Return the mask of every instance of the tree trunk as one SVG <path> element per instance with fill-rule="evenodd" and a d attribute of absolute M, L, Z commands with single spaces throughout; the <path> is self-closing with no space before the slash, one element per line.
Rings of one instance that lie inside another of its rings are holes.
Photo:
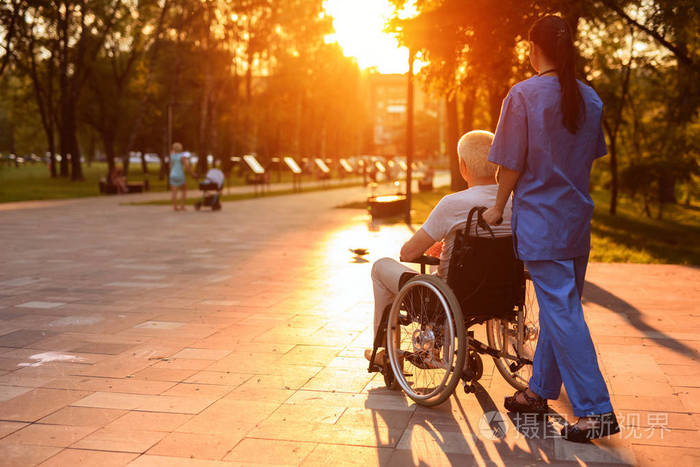
<path fill-rule="evenodd" d="M 205 60 L 204 79 L 204 85 L 202 93 L 200 105 L 199 140 L 198 150 L 199 154 L 197 165 L 197 172 L 202 174 L 206 173 L 208 166 L 207 158 L 209 151 L 209 144 L 210 108 L 210 100 L 212 88 L 212 79 L 211 60 Z"/>
<path fill-rule="evenodd" d="M 125 177 L 128 177 L 130 166 L 130 155 L 131 154 L 127 153 L 122 156 L 122 165 L 123 173 Z"/>
<path fill-rule="evenodd" d="M 100 136 L 101 136 L 102 141 L 108 166 L 108 175 L 111 175 L 114 169 L 115 165 L 115 157 L 116 159 L 114 144 L 114 138 L 112 135 L 106 134 L 103 131 Z"/>
<path fill-rule="evenodd" d="M 495 132 L 498 122 L 500 115 L 501 108 L 503 100 L 505 96 L 503 89 L 500 85 L 496 86 L 492 86 L 489 90 L 489 105 L 490 127 L 491 132 Z"/>
<path fill-rule="evenodd" d="M 68 163 L 67 159 L 70 154 L 70 170 L 71 180 L 76 181 L 84 179 L 82 172 L 81 159 L 81 155 L 77 138 L 77 125 L 75 113 L 75 104 L 69 96 L 62 93 L 61 100 L 63 101 L 61 105 L 61 120 L 60 143 L 63 156 L 61 163 L 61 176 L 68 176 Z"/>
<path fill-rule="evenodd" d="M 52 132 L 47 135 L 49 150 L 50 177 L 54 178 L 57 177 L 56 162 L 56 150 L 55 137 Z"/>
<path fill-rule="evenodd" d="M 609 149 L 610 159 L 611 185 L 611 194 L 609 210 L 609 215 L 616 215 L 616 210 L 618 194 L 618 178 L 617 155 L 616 139 L 611 136 L 610 139 L 610 145 Z"/>
<path fill-rule="evenodd" d="M 405 221 L 410 226 L 412 221 L 411 216 L 412 184 L 412 166 L 414 155 L 414 67 L 415 50 L 409 47 L 409 58 L 407 78 L 407 99 L 406 114 L 407 118 L 406 123 L 406 162 L 407 166 L 406 175 L 406 204 Z"/>
<path fill-rule="evenodd" d="M 474 116 L 476 100 L 476 86 L 470 86 L 465 89 L 465 97 L 462 102 L 462 123 L 461 128 L 463 134 L 474 129 Z"/>
<path fill-rule="evenodd" d="M 658 198 L 660 203 L 677 203 L 675 192 L 676 177 L 671 173 L 667 171 L 663 171 L 661 175 L 659 182 L 659 191 Z"/>
<path fill-rule="evenodd" d="M 457 98 L 456 93 L 452 93 L 446 100 L 446 109 L 447 131 L 446 140 L 447 154 L 450 161 L 451 187 L 452 191 L 458 191 L 466 188 L 466 183 L 462 177 L 459 168 L 459 164 L 457 150 L 457 145 L 459 136 L 458 123 Z"/>

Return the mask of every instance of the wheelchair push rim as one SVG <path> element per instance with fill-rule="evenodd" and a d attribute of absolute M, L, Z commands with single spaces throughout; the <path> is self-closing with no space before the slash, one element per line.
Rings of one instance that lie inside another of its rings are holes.
<path fill-rule="evenodd" d="M 402 287 L 392 305 L 387 325 L 387 347 L 391 369 L 398 384 L 409 397 L 421 405 L 430 406 L 439 404 L 450 396 L 460 379 L 467 348 L 461 308 L 454 294 L 444 281 L 436 277 L 427 275 L 418 275 L 410 280 Z"/>
<path fill-rule="evenodd" d="M 539 333 L 539 309 L 532 280 L 527 276 L 525 283 L 525 295 L 523 305 L 519 307 L 517 314 L 513 320 L 492 319 L 486 323 L 488 345 L 500 353 L 499 357 L 493 357 L 497 369 L 508 383 L 516 389 L 523 390 L 528 387 L 529 380 L 532 375 L 532 362 L 537 344 Z"/>

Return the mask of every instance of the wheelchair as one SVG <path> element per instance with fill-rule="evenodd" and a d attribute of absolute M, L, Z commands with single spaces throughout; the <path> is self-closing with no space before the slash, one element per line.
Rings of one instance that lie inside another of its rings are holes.
<path fill-rule="evenodd" d="M 465 393 L 475 392 L 474 384 L 482 377 L 484 368 L 481 355 L 492 357 L 498 371 L 508 383 L 517 389 L 525 389 L 532 372 L 532 362 L 539 332 L 538 310 L 532 281 L 522 262 L 515 257 L 512 236 L 496 238 L 481 216 L 486 207 L 475 207 L 469 212 L 465 228 L 456 233 L 447 279 L 424 273 L 426 265 L 438 265 L 440 259 L 424 255 L 410 262 L 421 264 L 421 274 L 410 272 L 402 274 L 398 293 L 392 304 L 385 309 L 376 334 L 368 372 L 382 372 L 387 388 L 402 389 L 413 401 L 424 406 L 436 406 L 450 397 L 459 382 L 463 381 Z M 486 343 L 477 340 L 471 327 L 480 324 L 486 324 Z M 382 366 L 374 362 L 379 347 L 386 347 Z M 476 214 L 475 228 L 471 227 Z"/>

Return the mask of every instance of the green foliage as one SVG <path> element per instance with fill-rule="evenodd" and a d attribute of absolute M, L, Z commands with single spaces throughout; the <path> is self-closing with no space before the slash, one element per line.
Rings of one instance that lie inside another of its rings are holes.
<path fill-rule="evenodd" d="M 625 199 L 620 202 L 617 216 L 608 214 L 609 192 L 602 190 L 596 190 L 591 194 L 596 205 L 591 225 L 591 251 L 590 262 L 617 262 L 683 264 L 700 266 L 700 202 L 688 206 L 678 205 L 668 206 L 663 220 L 646 218 L 641 215 L 643 208 L 642 203 Z M 421 225 L 439 200 L 451 191 L 445 187 L 429 193 L 417 193 L 413 195 L 412 218 L 414 225 Z M 365 208 L 366 203 L 352 203 L 338 207 L 345 208 Z M 390 221 L 397 223 L 403 222 L 400 217 Z"/>
<path fill-rule="evenodd" d="M 92 147 L 111 164 L 133 151 L 168 154 L 168 108 L 172 115 L 172 140 L 182 142 L 187 150 L 228 162 L 231 156 L 256 152 L 264 164 L 271 156 L 284 155 L 325 157 L 357 152 L 366 119 L 365 101 L 358 66 L 336 46 L 324 43 L 324 36 L 332 31 L 330 18 L 323 14 L 323 0 L 167 0 L 78 2 L 70 0 L 43 2 L 18 0 L 0 8 L 0 39 L 12 46 L 13 58 L 9 62 L 14 82 L 0 96 L 0 111 L 13 108 L 16 100 L 33 103 L 24 113 L 35 118 L 10 119 L 14 125 L 0 123 L 15 139 L 3 142 L 4 150 L 31 150 L 42 155 L 55 137 L 58 151 L 79 153 L 78 146 L 92 160 Z M 11 22 L 17 26 L 12 37 L 7 32 Z M 0 66 L 9 60 L 9 55 L 0 55 Z M 32 148 L 22 142 L 31 140 L 36 135 Z"/>

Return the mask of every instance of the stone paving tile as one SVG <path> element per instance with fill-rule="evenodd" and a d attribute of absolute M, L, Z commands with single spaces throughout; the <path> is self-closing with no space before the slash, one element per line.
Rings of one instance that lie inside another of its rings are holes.
<path fill-rule="evenodd" d="M 281 422 L 269 423 L 265 421 L 257 426 L 248 433 L 248 437 L 271 439 L 309 442 L 366 446 L 386 446 L 395 447 L 404 430 L 400 429 L 391 429 L 384 431 L 376 431 L 372 426 L 360 427 L 342 427 L 331 424 L 321 423 L 307 423 Z"/>
<path fill-rule="evenodd" d="M 196 459 L 215 460 L 221 460 L 242 438 L 242 434 L 178 433 L 170 433 L 149 450 L 147 453 L 153 455 L 180 457 Z"/>
<path fill-rule="evenodd" d="M 73 403 L 74 406 L 120 409 L 175 413 L 190 414 L 197 414 L 213 403 L 215 398 L 195 397 L 167 396 L 163 395 L 158 396 L 152 395 L 126 394 L 114 393 L 96 392 Z"/>
<path fill-rule="evenodd" d="M 279 361 L 280 364 L 297 364 L 309 366 L 324 366 L 331 362 L 338 353 L 338 349 L 334 347 L 306 346 L 297 345 L 287 353 L 285 353 Z"/>
<path fill-rule="evenodd" d="M 147 431 L 132 427 L 125 430 L 121 430 L 110 428 L 102 428 L 98 430 L 72 445 L 73 448 L 82 449 L 142 453 L 146 451 L 159 441 L 165 436 L 165 432 Z"/>
<path fill-rule="evenodd" d="M 180 369 L 201 371 L 212 365 L 212 361 L 204 359 L 192 359 L 171 357 L 160 361 L 153 366 L 154 368 L 173 369 Z"/>
<path fill-rule="evenodd" d="M 58 467 L 84 465 L 98 465 L 101 467 L 119 467 L 125 465 L 139 455 L 134 453 L 116 452 L 100 451 L 80 449 L 65 449 L 40 465 L 43 467 Z"/>
<path fill-rule="evenodd" d="M 278 464 L 283 462 L 290 465 L 301 465 L 302 463 L 317 446 L 313 443 L 293 442 L 246 438 L 239 443 L 225 456 L 224 460 L 229 461 L 234 461 L 242 463 Z M 331 465 L 328 458 L 326 465 Z"/>
<path fill-rule="evenodd" d="M 161 381 L 182 382 L 197 372 L 196 370 L 165 368 L 160 368 L 153 366 L 137 372 L 133 374 L 133 378 L 154 381 Z"/>
<path fill-rule="evenodd" d="M 634 446 L 634 450 L 638 465 L 648 467 L 663 465 L 684 466 L 695 466 L 700 464 L 700 449 L 684 447 L 683 448 L 669 447 L 654 445 L 656 446 Z"/>
<path fill-rule="evenodd" d="M 19 308 L 45 309 L 57 308 L 65 305 L 65 303 L 59 302 L 32 301 L 16 305 L 15 306 Z"/>
<path fill-rule="evenodd" d="M 243 383 L 252 377 L 253 375 L 249 374 L 231 373 L 223 371 L 201 371 L 196 373 L 183 382 L 188 383 L 201 384 L 226 385 L 236 387 Z"/>
<path fill-rule="evenodd" d="M 13 347 L 18 348 L 27 347 L 36 342 L 50 336 L 55 335 L 53 332 L 29 330 L 23 329 L 25 330 L 19 330 L 5 334 L 0 336 L 0 346 L 5 347 Z"/>
<path fill-rule="evenodd" d="M 358 394 L 322 391 L 300 390 L 284 402 L 290 404 L 339 407 L 377 409 L 415 411 L 416 405 L 402 393 L 395 392 L 392 394 L 381 395 L 377 394 Z"/>
<path fill-rule="evenodd" d="M 237 388 L 222 398 L 222 400 L 241 401 L 249 401 L 282 403 L 288 400 L 294 393 L 293 389 L 276 388 L 266 387 L 260 387 L 251 385 L 251 386 Z"/>
<path fill-rule="evenodd" d="M 28 387 L 8 386 L 0 386 L 0 402 L 10 400 L 16 397 L 32 390 L 32 389 Z"/>
<path fill-rule="evenodd" d="M 205 384 L 179 383 L 162 393 L 163 395 L 182 396 L 199 397 L 217 399 L 225 396 L 235 389 L 233 386 L 229 386 Z"/>
<path fill-rule="evenodd" d="M 7 420 L 33 422 L 86 396 L 87 392 L 78 391 L 46 389 L 38 388 L 26 393 L 4 402 L 0 402 L 0 419 Z"/>
<path fill-rule="evenodd" d="M 140 380 L 132 378 L 123 379 L 117 378 L 102 378 L 82 376 L 67 376 L 62 378 L 50 379 L 42 384 L 42 387 L 58 389 L 79 389 L 92 391 L 113 392 L 136 394 L 150 394 L 155 395 L 160 394 L 175 385 L 175 382 L 165 381 L 158 381 Z"/>
<path fill-rule="evenodd" d="M 200 348 L 186 348 L 171 357 L 178 359 L 191 359 L 214 360 L 219 360 L 229 355 L 232 352 L 227 350 L 223 350 Z"/>
<path fill-rule="evenodd" d="M 498 463 L 491 459 L 484 460 L 482 456 L 478 455 L 477 457 L 465 454 L 446 453 L 439 450 L 406 450 L 398 449 L 393 451 L 386 449 L 390 454 L 389 458 L 380 458 L 381 462 L 374 461 L 369 461 L 367 465 L 377 465 L 393 467 L 400 467 L 409 465 L 416 466 L 425 466 L 450 467 L 460 465 L 506 465 L 502 462 Z M 512 463 L 512 465 L 519 465 L 519 463 Z M 322 465 L 320 463 L 309 465 Z M 358 463 L 354 465 L 366 465 Z M 368 455 L 371 460 L 371 454 Z M 522 465 L 528 465 L 523 463 Z"/>
<path fill-rule="evenodd" d="M 371 343 L 371 262 L 382 256 L 396 256 L 400 243 L 411 234 L 404 226 L 382 226 L 380 233 L 367 231 L 365 213 L 330 208 L 365 194 L 362 188 L 240 202 L 213 220 L 214 224 L 204 237 L 198 213 L 186 212 L 177 217 L 162 207 L 119 206 L 116 198 L 85 200 L 41 210 L 48 234 L 34 232 L 36 210 L 0 211 L 0 228 L 12 238 L 8 259 L 13 276 L 0 269 L 0 392 L 10 399 L 0 403 L 0 420 L 5 420 L 2 409 L 17 412 L 30 394 L 45 390 L 34 414 L 0 423 L 0 434 L 26 464 L 38 463 L 18 440 L 37 429 L 56 432 L 79 433 L 89 429 L 90 448 L 43 451 L 50 465 L 101 464 L 168 465 L 252 465 L 258 463 L 397 465 L 517 465 L 541 462 L 635 462 L 642 465 L 661 462 L 656 453 L 664 450 L 672 464 L 693 465 L 700 416 L 696 381 L 700 350 L 700 322 L 692 311 L 697 301 L 697 269 L 677 266 L 590 264 L 583 304 L 614 404 L 622 419 L 639 413 L 639 422 L 626 425 L 622 435 L 581 448 L 559 440 L 519 438 L 510 419 L 506 439 L 491 439 L 493 429 L 480 430 L 483 413 L 502 410 L 502 397 L 513 392 L 486 358 L 482 393 L 466 396 L 459 387 L 455 396 L 441 406 L 429 409 L 417 406 L 400 392 L 385 389 L 381 375 L 368 375 L 362 351 Z M 647 414 L 668 414 L 666 437 L 634 438 L 631 434 L 651 427 Z M 370 248 L 369 263 L 353 264 L 346 248 L 356 246 Z M 84 362 L 32 360 L 38 354 L 74 355 Z M 565 392 L 552 406 L 565 417 L 572 417 Z M 55 309 L 18 307 L 29 302 L 64 303 Z M 295 253 L 284 257 L 284 274 L 280 272 L 280 250 L 294 249 Z M 95 450 L 124 448 L 135 452 L 121 453 Z M 36 417 L 41 418 L 30 427 L 19 421 Z M 61 248 L 45 246 L 61 238 Z M 154 434 L 138 439 L 137 430 Z M 273 218 L 277 229 L 268 229 Z"/>
<path fill-rule="evenodd" d="M 225 434 L 231 432 L 246 432 L 260 422 L 266 419 L 279 407 L 279 403 L 269 402 L 229 400 L 223 399 L 216 402 L 181 426 L 175 431 L 190 433 L 216 433 Z"/>
<path fill-rule="evenodd" d="M 97 354 L 117 355 L 124 352 L 133 347 L 134 346 L 129 344 L 111 343 L 99 343 L 88 343 L 72 349 L 74 352 Z"/>
<path fill-rule="evenodd" d="M 146 412 L 133 411 L 129 412 L 122 412 L 123 414 L 106 425 L 107 428 L 118 430 L 127 430 L 135 427 L 149 431 L 158 431 L 171 432 L 193 417 L 191 414 L 184 414 L 161 412 Z"/>
<path fill-rule="evenodd" d="M 90 426 L 51 425 L 34 423 L 4 438 L 4 441 L 10 443 L 34 445 L 44 446 L 67 447 L 83 438 L 98 429 L 98 427 Z"/>
<path fill-rule="evenodd" d="M 339 390 L 343 392 L 347 392 L 356 393 L 361 391 L 374 376 L 365 371 L 358 374 L 358 370 L 350 370 L 342 368 L 333 368 L 327 367 L 314 376 L 308 383 L 303 386 L 304 389 L 313 390 Z"/>
<path fill-rule="evenodd" d="M 12 433 L 28 425 L 27 423 L 18 422 L 0 421 L 0 438 L 3 438 Z"/>
<path fill-rule="evenodd" d="M 680 398 L 686 408 L 694 413 L 700 413 L 700 388 L 678 387 L 674 388 L 675 392 Z"/>
<path fill-rule="evenodd" d="M 232 467 L 236 467 L 236 465 L 228 462 L 197 459 L 192 459 L 180 457 L 146 455 L 142 455 L 127 465 L 134 467 Z"/>
<path fill-rule="evenodd" d="M 10 443 L 0 439 L 0 457 L 4 467 L 25 467 L 28 465 L 37 465 L 59 452 L 62 449 L 57 447 L 43 446 L 26 445 Z"/>
<path fill-rule="evenodd" d="M 40 423 L 74 426 L 79 427 L 102 427 L 119 418 L 128 413 L 127 411 L 116 409 L 108 409 L 85 407 L 79 407 L 67 406 L 39 420 Z"/>

